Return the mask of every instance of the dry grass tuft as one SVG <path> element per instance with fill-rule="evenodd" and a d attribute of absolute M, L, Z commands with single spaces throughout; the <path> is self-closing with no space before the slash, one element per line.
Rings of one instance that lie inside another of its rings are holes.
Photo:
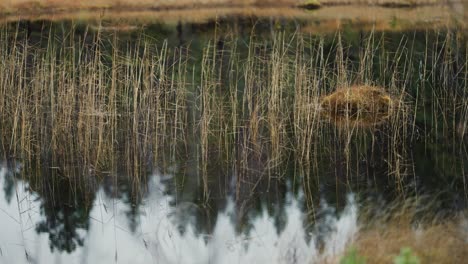
<path fill-rule="evenodd" d="M 367 263 L 392 263 L 393 258 L 399 254 L 402 247 L 409 247 L 413 253 L 420 259 L 421 263 L 464 263 L 464 260 L 468 259 L 468 225 L 466 217 L 463 217 L 463 214 L 458 217 L 433 221 L 414 221 L 414 216 L 408 211 L 411 209 L 391 213 L 390 219 L 383 220 L 374 222 L 361 230 L 358 235 L 354 245 L 360 255 L 364 256 Z"/>
<path fill-rule="evenodd" d="M 366 263 L 393 263 L 395 256 L 399 255 L 402 248 L 410 248 L 413 255 L 417 256 L 422 264 L 427 263 L 463 263 L 468 257 L 468 219 L 465 211 L 447 215 L 434 213 L 434 206 L 437 206 L 437 199 L 430 197 L 421 197 L 417 198 L 408 198 L 383 206 L 383 211 L 375 212 L 370 208 L 363 208 L 360 217 L 361 227 L 354 242 L 351 247 L 357 250 L 358 254 L 366 259 Z"/>
<path fill-rule="evenodd" d="M 390 96 L 383 88 L 365 85 L 363 86 L 355 86 L 348 88 L 340 88 L 333 93 L 325 97 L 321 101 L 321 105 L 322 113 L 332 121 L 338 125 L 348 124 L 362 126 L 371 126 L 383 123 L 388 119 L 391 114 L 394 103 L 392 98 Z"/>
<path fill-rule="evenodd" d="M 368 263 L 392 263 L 392 259 L 399 254 L 401 247 L 410 247 L 415 256 L 418 256 L 422 263 L 461 263 L 468 258 L 468 243 L 464 238 L 459 226 L 453 223 L 439 224 L 424 228 L 413 228 L 408 224 L 399 224 L 396 223 L 382 228 L 364 231 L 359 234 L 355 245 L 360 255 L 364 256 Z"/>

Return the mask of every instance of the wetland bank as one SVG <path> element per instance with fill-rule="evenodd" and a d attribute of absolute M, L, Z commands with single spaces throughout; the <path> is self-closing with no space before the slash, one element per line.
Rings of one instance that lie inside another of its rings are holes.
<path fill-rule="evenodd" d="M 468 65 L 468 48 L 466 31 L 459 22 L 449 26 L 398 30 L 358 27 L 352 23 L 331 31 L 314 22 L 287 18 L 227 17 L 205 22 L 135 24 L 128 30 L 117 30 L 123 25 L 115 21 L 16 21 L 0 25 L 0 144 L 3 163 L 0 172 L 0 262 L 11 263 L 234 263 L 338 263 L 353 249 L 369 263 L 391 263 L 405 246 L 423 263 L 462 263 L 468 255 L 468 223 L 466 212 L 468 197 Z M 309 29 L 320 26 L 325 32 L 316 34 Z"/>

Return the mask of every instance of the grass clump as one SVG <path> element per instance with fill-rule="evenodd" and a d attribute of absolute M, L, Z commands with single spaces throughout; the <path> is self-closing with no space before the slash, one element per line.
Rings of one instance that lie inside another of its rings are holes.
<path fill-rule="evenodd" d="M 393 102 L 391 96 L 383 89 L 384 88 L 364 85 L 365 86 L 355 86 L 348 88 L 340 88 L 333 93 L 323 98 L 321 102 L 321 106 L 323 113 L 327 116 L 334 122 L 339 125 L 349 122 L 361 126 L 370 126 L 379 124 L 387 120 L 391 113 Z"/>

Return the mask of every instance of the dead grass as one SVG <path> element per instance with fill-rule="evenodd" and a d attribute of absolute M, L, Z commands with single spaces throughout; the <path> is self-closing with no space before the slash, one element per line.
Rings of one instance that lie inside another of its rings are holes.
<path fill-rule="evenodd" d="M 105 0 L 64 1 L 60 0 L 11 0 L 0 2 L 0 23 L 4 23 L 25 20 L 49 20 L 53 21 L 66 20 L 107 21 L 118 23 L 125 23 L 124 27 L 114 26 L 116 30 L 129 30 L 149 23 L 162 22 L 167 23 L 190 22 L 198 23 L 210 21 L 224 17 L 250 16 L 263 17 L 292 18 L 307 21 L 301 31 L 317 33 L 334 31 L 346 25 L 368 30 L 403 30 L 411 28 L 420 29 L 450 26 L 466 26 L 466 3 L 448 3 L 444 0 L 422 0 L 410 1 L 411 8 L 386 8 L 390 6 L 406 6 L 408 1 L 402 0 L 354 1 L 322 1 L 320 9 L 311 11 L 296 7 L 308 1 L 300 0 L 283 0 L 279 1 L 263 0 L 251 0 L 239 1 L 217 0 L 195 1 L 191 0 L 175 1 L 149 0 L 133 1 L 123 0 L 119 1 Z"/>
<path fill-rule="evenodd" d="M 398 255 L 402 247 L 409 247 L 416 256 L 418 256 L 422 263 L 438 263 L 442 264 L 463 263 L 468 257 L 468 243 L 466 239 L 468 233 L 463 231 L 458 222 L 451 222 L 419 227 L 414 227 L 410 224 L 406 222 L 395 222 L 378 228 L 361 231 L 358 235 L 355 246 L 359 253 L 366 258 L 367 263 L 392 263 L 393 258 Z"/>
<path fill-rule="evenodd" d="M 311 0 L 282 0 L 278 1 L 270 0 L 241 0 L 237 1 L 223 0 L 183 0 L 179 1 L 175 0 L 140 0 L 136 1 L 124 0 L 87 0 L 75 1 L 53 0 L 3 0 L 1 6 L 11 12 L 17 12 L 22 10 L 47 9 L 67 9 L 82 8 L 86 9 L 95 8 L 120 8 L 124 7 L 141 8 L 177 9 L 182 8 L 198 8 L 206 6 L 231 7 L 248 6 L 270 6 L 274 5 L 283 6 L 297 6 L 311 3 Z M 323 5 L 348 5 L 352 4 L 357 5 L 411 6 L 446 3 L 446 0 L 322 0 L 317 2 Z"/>
<path fill-rule="evenodd" d="M 137 0 L 139 1 L 121 0 L 117 1 L 113 0 L 90 0 L 74 1 L 52 0 L 8 0 L 1 3 L 3 10 L 9 12 L 48 11 L 54 10 L 87 9 L 119 9 L 123 10 L 128 9 L 138 9 L 142 10 L 147 9 L 188 9 L 208 7 L 234 7 L 257 6 L 294 6 L 297 0 L 283 0 L 279 1 L 265 0 L 242 0 L 233 2 L 229 0 L 183 0 L 179 1 L 173 0 Z"/>
<path fill-rule="evenodd" d="M 468 12 L 463 12 L 463 6 L 455 8 L 448 5 L 439 5 L 421 6 L 405 9 L 401 9 L 387 8 L 379 6 L 354 6 L 339 5 L 335 6 L 328 6 L 315 11 L 309 19 L 317 23 L 309 23 L 302 28 L 301 31 L 314 34 L 322 32 L 330 32 L 342 28 L 347 27 L 357 28 L 370 31 L 374 30 L 379 31 L 396 31 L 426 29 L 432 29 L 459 26 L 463 28 L 466 27 L 467 15 Z M 466 5 L 465 9 L 468 8 L 468 1 Z"/>
<path fill-rule="evenodd" d="M 352 126 L 356 125 L 361 126 L 372 126 L 380 124 L 387 120 L 391 115 L 393 107 L 395 104 L 389 94 L 381 87 L 362 85 L 364 86 L 355 86 L 348 88 L 339 88 L 333 93 L 325 97 L 321 101 L 321 105 L 322 113 L 337 125 L 343 125 L 350 122 Z"/>
<path fill-rule="evenodd" d="M 358 253 L 366 258 L 366 263 L 392 263 L 394 257 L 399 255 L 401 248 L 408 247 L 420 260 L 422 264 L 429 263 L 451 264 L 452 263 L 463 263 L 468 257 L 468 221 L 466 212 L 461 212 L 450 217 L 445 216 L 438 218 L 434 216 L 430 209 L 432 203 L 428 199 L 424 199 L 419 202 L 414 199 L 409 199 L 401 203 L 396 203 L 385 211 L 379 213 L 379 216 L 369 217 L 369 215 L 361 215 L 362 219 L 363 225 L 357 236 L 353 246 L 358 252 Z"/>
<path fill-rule="evenodd" d="M 126 17 L 123 14 L 131 15 L 133 13 L 141 13 L 137 16 L 140 17 L 145 13 L 150 12 L 156 13 L 161 12 L 166 13 L 165 18 L 171 18 L 171 14 L 182 12 L 190 13 L 189 17 L 185 16 L 179 16 L 174 20 L 186 20 L 191 16 L 200 17 L 199 12 L 205 13 L 205 17 L 213 18 L 225 14 L 234 15 L 239 14 L 239 10 L 243 10 L 242 15 L 249 15 L 249 13 L 259 16 L 269 16 L 264 12 L 273 8 L 285 11 L 288 13 L 304 13 L 306 12 L 295 7 L 311 4 L 309 0 L 282 0 L 278 1 L 268 0 L 243 0 L 239 1 L 221 0 L 185 0 L 179 1 L 171 0 L 167 1 L 163 0 L 140 0 L 136 1 L 124 0 L 89 0 L 75 1 L 53 0 L 5 0 L 0 2 L 0 17 L 8 17 L 10 22 L 15 16 L 19 16 L 23 19 L 59 19 L 59 17 L 70 19 L 84 18 L 88 17 L 99 18 L 103 16 L 109 16 L 109 12 L 114 16 Z M 359 10 L 365 7 L 373 7 L 377 6 L 392 7 L 415 7 L 434 6 L 434 5 L 446 7 L 447 0 L 369 0 L 365 1 L 357 0 L 325 0 L 317 2 L 323 7 L 327 7 L 344 6 L 348 8 Z M 339 18 L 343 16 L 347 16 L 347 12 L 334 13 L 334 18 Z M 433 15 L 440 17 L 440 10 L 434 9 Z M 460 11 L 460 5 L 455 8 Z M 278 16 L 284 16 L 278 11 Z M 207 13 L 214 13 L 208 17 Z M 2 21 L 8 20 L 3 18 Z"/>
<path fill-rule="evenodd" d="M 446 0 L 320 0 L 319 2 L 324 5 L 374 5 L 392 7 L 411 7 L 425 5 L 430 5 L 446 3 L 449 2 Z"/>

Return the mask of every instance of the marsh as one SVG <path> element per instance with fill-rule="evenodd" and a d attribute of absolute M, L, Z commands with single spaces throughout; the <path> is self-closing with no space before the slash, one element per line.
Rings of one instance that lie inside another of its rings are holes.
<path fill-rule="evenodd" d="M 421 11 L 431 6 L 415 4 L 414 9 L 377 6 L 367 7 L 381 12 L 379 18 L 361 17 L 361 7 L 322 4 L 317 10 L 298 9 L 295 5 L 268 9 L 246 3 L 242 10 L 217 8 L 205 13 L 176 9 L 126 10 L 85 8 L 80 18 L 76 11 L 51 5 L 31 10 L 9 2 L 10 11 L 0 17 L 0 159 L 0 263 L 15 263 L 339 263 L 352 253 L 363 257 L 366 263 L 390 263 L 400 254 L 407 252 L 422 263 L 462 263 L 467 256 L 468 147 L 465 129 L 468 123 L 468 44 L 465 16 L 453 11 L 452 5 L 437 3 L 440 13 Z M 413 10 L 419 11 L 423 20 L 414 19 Z M 349 12 L 334 13 L 341 8 Z"/>

